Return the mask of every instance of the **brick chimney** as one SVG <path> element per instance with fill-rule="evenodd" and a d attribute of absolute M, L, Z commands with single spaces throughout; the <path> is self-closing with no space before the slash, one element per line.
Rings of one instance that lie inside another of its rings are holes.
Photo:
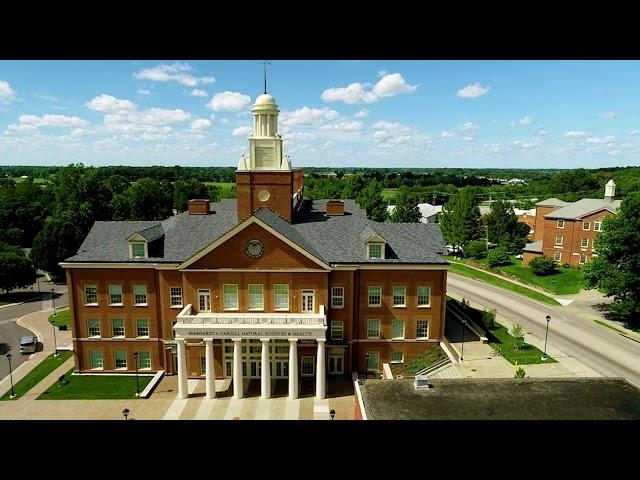
<path fill-rule="evenodd" d="M 344 202 L 341 200 L 328 200 L 326 203 L 326 214 L 329 216 L 340 216 L 344 215 Z"/>
<path fill-rule="evenodd" d="M 192 199 L 188 201 L 188 209 L 189 215 L 206 215 L 210 213 L 210 199 Z"/>

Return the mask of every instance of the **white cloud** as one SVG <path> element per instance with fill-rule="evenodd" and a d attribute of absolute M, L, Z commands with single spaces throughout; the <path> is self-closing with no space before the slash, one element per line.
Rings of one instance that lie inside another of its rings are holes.
<path fill-rule="evenodd" d="M 377 71 L 377 73 L 378 77 L 383 77 L 387 75 L 389 73 L 385 70 L 381 70 Z"/>
<path fill-rule="evenodd" d="M 516 140 L 513 143 L 514 146 L 518 146 L 522 148 L 523 149 L 529 149 L 538 147 L 540 144 L 536 142 Z"/>
<path fill-rule="evenodd" d="M 115 112 L 136 110 L 137 106 L 128 100 L 121 100 L 109 95 L 102 94 L 85 103 L 85 106 L 91 110 L 110 113 Z"/>
<path fill-rule="evenodd" d="M 544 129 L 540 129 L 536 131 L 535 134 L 539 136 L 544 136 L 550 133 L 546 130 Z"/>
<path fill-rule="evenodd" d="M 306 106 L 293 111 L 286 111 L 281 113 L 280 117 L 282 124 L 286 126 L 320 125 L 328 121 L 337 119 L 339 115 L 336 111 L 325 107 L 321 109 L 310 108 Z"/>
<path fill-rule="evenodd" d="M 629 134 L 634 135 L 640 134 L 640 130 L 636 129 L 635 129 L 631 131 L 630 130 Z"/>
<path fill-rule="evenodd" d="M 327 89 L 322 93 L 321 98 L 327 102 L 341 101 L 348 104 L 367 103 L 372 103 L 377 101 L 381 98 L 394 96 L 403 93 L 411 93 L 417 89 L 420 85 L 408 85 L 400 73 L 388 74 L 382 70 L 378 74 L 385 74 L 373 87 L 371 91 L 365 90 L 370 84 L 356 82 L 351 84 L 346 87 L 334 87 Z"/>
<path fill-rule="evenodd" d="M 362 121 L 350 120 L 343 120 L 334 123 L 321 126 L 319 130 L 333 130 L 354 131 L 361 130 L 363 125 Z"/>
<path fill-rule="evenodd" d="M 443 131 L 435 137 L 442 139 L 452 138 L 454 136 L 453 133 L 452 133 L 448 131 Z"/>
<path fill-rule="evenodd" d="M 211 125 L 211 121 L 206 119 L 196 119 L 191 123 L 190 128 L 192 132 L 203 132 L 207 130 Z"/>
<path fill-rule="evenodd" d="M 22 124 L 30 125 L 34 127 L 75 127 L 87 125 L 90 123 L 76 116 L 46 114 L 40 117 L 32 115 L 21 115 L 18 121 Z"/>
<path fill-rule="evenodd" d="M 228 124 L 229 123 L 229 119 L 225 118 L 221 118 L 223 119 L 220 119 L 220 122 L 224 124 Z"/>
<path fill-rule="evenodd" d="M 490 87 L 482 85 L 478 83 L 474 83 L 467 86 L 457 91 L 457 96 L 464 98 L 476 98 L 481 96 L 487 93 L 490 89 Z"/>
<path fill-rule="evenodd" d="M 471 136 L 465 136 L 461 139 L 465 142 L 470 142 L 475 140 L 475 137 Z"/>
<path fill-rule="evenodd" d="M 253 131 L 251 127 L 247 126 L 242 126 L 233 130 L 232 134 L 235 136 L 246 136 L 250 134 Z"/>
<path fill-rule="evenodd" d="M 621 150 L 613 150 L 609 152 L 608 155 L 613 156 L 618 156 L 624 152 Z"/>
<path fill-rule="evenodd" d="M 616 116 L 616 112 L 605 112 L 603 113 L 602 113 L 598 116 L 602 119 L 611 119 L 615 117 Z"/>
<path fill-rule="evenodd" d="M 581 138 L 590 137 L 592 133 L 585 131 L 569 131 L 564 134 L 564 137 L 569 138 Z"/>
<path fill-rule="evenodd" d="M 510 123 L 511 126 L 522 125 L 528 125 L 532 123 L 533 122 L 533 118 L 527 115 L 517 120 Z"/>
<path fill-rule="evenodd" d="M 227 111 L 238 112 L 245 109 L 251 103 L 251 97 L 238 92 L 224 91 L 226 92 L 216 93 L 207 104 L 207 108 L 217 111 Z"/>
<path fill-rule="evenodd" d="M 370 112 L 368 109 L 363 109 L 359 111 L 354 115 L 355 117 L 356 118 L 365 118 L 369 116 Z"/>
<path fill-rule="evenodd" d="M 8 104 L 13 102 L 16 98 L 16 92 L 11 88 L 10 84 L 6 81 L 0 80 L 0 104 Z"/>
<path fill-rule="evenodd" d="M 472 123 L 474 122 L 466 122 L 461 127 L 460 125 L 459 130 L 466 132 L 475 132 L 479 129 L 479 125 Z"/>
<path fill-rule="evenodd" d="M 605 136 L 607 137 L 595 138 L 589 138 L 585 141 L 588 143 L 595 144 L 610 144 L 615 142 L 615 136 Z"/>
<path fill-rule="evenodd" d="M 376 129 L 381 129 L 397 131 L 407 131 L 410 129 L 397 122 L 391 122 L 383 120 L 377 122 L 373 124 L 371 128 Z"/>
<path fill-rule="evenodd" d="M 202 97 L 207 97 L 208 95 L 206 91 L 199 89 L 193 89 L 190 93 L 191 96 Z"/>
<path fill-rule="evenodd" d="M 167 82 L 176 81 L 188 87 L 194 87 L 200 84 L 207 84 L 215 82 L 215 78 L 211 76 L 201 77 L 196 77 L 189 73 L 186 73 L 193 70 L 190 64 L 186 63 L 175 63 L 173 64 L 160 64 L 155 67 L 142 69 L 134 74 L 134 78 L 141 80 L 148 80 L 158 82 Z"/>
<path fill-rule="evenodd" d="M 146 89 L 138 89 L 137 92 L 138 96 L 139 95 L 145 96 L 152 95 L 152 93 L 150 90 Z"/>
<path fill-rule="evenodd" d="M 38 132 L 37 127 L 29 124 L 11 124 L 7 127 L 7 131 L 3 132 L 6 134 L 12 133 L 21 134 L 34 133 Z"/>
<path fill-rule="evenodd" d="M 152 108 L 147 110 L 141 111 L 124 112 L 122 111 L 115 114 L 109 114 L 105 115 L 104 120 L 105 124 L 113 124 L 130 122 L 131 123 L 149 125 L 165 125 L 183 122 L 190 119 L 190 114 L 180 109 L 173 110 L 157 108 Z"/>
<path fill-rule="evenodd" d="M 501 144 L 485 144 L 483 147 L 485 151 L 492 153 L 496 153 L 504 150 L 505 149 L 503 145 Z"/>

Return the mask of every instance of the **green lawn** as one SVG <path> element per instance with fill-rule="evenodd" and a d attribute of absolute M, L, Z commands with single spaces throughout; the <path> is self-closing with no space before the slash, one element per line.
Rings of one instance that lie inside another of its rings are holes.
<path fill-rule="evenodd" d="M 382 192 L 382 196 L 385 201 L 393 201 L 395 197 L 397 192 L 397 188 L 384 188 Z"/>
<path fill-rule="evenodd" d="M 471 268 L 459 263 L 456 263 L 450 260 L 451 262 L 451 267 L 450 271 L 455 274 L 477 279 L 489 284 L 515 292 L 541 302 L 552 305 L 559 305 L 559 302 L 548 296 L 541 293 L 499 278 L 487 273 Z"/>
<path fill-rule="evenodd" d="M 525 344 L 518 350 L 515 349 L 515 338 L 510 335 L 506 327 L 496 323 L 494 328 L 489 330 L 489 334 L 490 346 L 495 349 L 500 351 L 503 357 L 512 364 L 518 363 L 520 365 L 550 363 L 558 363 L 554 359 L 547 354 L 547 361 L 541 360 L 543 352 L 531 345 Z"/>
<path fill-rule="evenodd" d="M 437 363 L 448 358 L 446 354 L 439 345 L 426 351 L 413 359 L 404 363 L 390 363 L 390 367 L 394 378 L 398 375 L 404 376 L 405 378 L 414 376 L 419 371 L 429 366 Z"/>
<path fill-rule="evenodd" d="M 14 386 L 14 390 L 17 396 L 19 397 L 27 393 L 32 388 L 67 360 L 73 353 L 69 351 L 62 351 L 57 358 L 53 358 L 53 354 L 50 355 L 38 365 L 33 370 L 17 383 Z M 0 400 L 9 400 L 10 390 L 0 397 Z"/>
<path fill-rule="evenodd" d="M 51 323 L 55 320 L 57 326 L 66 325 L 69 330 L 71 320 L 70 315 L 70 310 L 68 307 L 63 309 L 56 309 L 57 316 L 54 316 L 52 313 L 49 317 L 48 321 Z"/>
<path fill-rule="evenodd" d="M 47 179 L 41 177 L 37 177 L 33 179 L 33 183 L 38 184 L 44 184 L 49 183 L 51 182 Z M 22 183 L 26 181 L 28 179 L 16 177 L 13 177 L 13 180 L 17 183 Z"/>
<path fill-rule="evenodd" d="M 36 399 L 39 400 L 53 400 L 76 399 L 88 400 L 93 399 L 135 399 L 136 387 L 136 375 L 123 375 L 119 376 L 105 375 L 101 375 L 75 376 L 71 375 L 74 369 L 72 369 L 64 376 L 68 383 L 59 387 L 57 381 Z M 139 386 L 141 393 L 153 377 L 152 376 L 139 376 Z"/>

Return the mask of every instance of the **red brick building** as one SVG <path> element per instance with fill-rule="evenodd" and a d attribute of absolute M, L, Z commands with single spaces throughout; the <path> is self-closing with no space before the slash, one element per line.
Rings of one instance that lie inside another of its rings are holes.
<path fill-rule="evenodd" d="M 593 257 L 597 255 L 594 246 L 594 237 L 601 231 L 603 218 L 609 215 L 615 214 L 620 205 L 620 200 L 615 200 L 615 183 L 610 179 L 605 188 L 605 194 L 603 199 L 584 199 L 571 203 L 552 198 L 537 203 L 534 242 L 527 245 L 523 252 L 523 263 L 526 267 L 532 259 L 544 255 L 552 258 L 561 265 L 567 264 L 573 267 L 581 267 Z"/>
<path fill-rule="evenodd" d="M 324 398 L 327 376 L 382 370 L 382 362 L 401 362 L 437 345 L 444 335 L 447 264 L 443 239 L 438 225 L 378 223 L 367 219 L 365 212 L 352 200 L 311 201 L 303 198 L 303 171 L 291 168 L 289 157 L 282 155 L 282 140 L 277 131 L 277 104 L 269 94 L 260 95 L 253 107 L 254 125 L 249 157 L 241 157 L 237 172 L 237 199 L 211 204 L 208 200 L 190 199 L 188 211 L 161 221 L 96 222 L 76 255 L 61 264 L 66 270 L 69 290 L 76 372 L 108 372 L 161 371 L 179 376 L 179 397 L 187 398 L 187 377 L 206 377 L 207 397 L 215 397 L 214 379 L 230 378 L 235 398 L 241 398 L 249 381 L 260 381 L 262 396 L 269 399 L 275 381 L 288 382 L 289 397 L 297 398 L 299 377 L 315 377 L 316 397 Z"/>

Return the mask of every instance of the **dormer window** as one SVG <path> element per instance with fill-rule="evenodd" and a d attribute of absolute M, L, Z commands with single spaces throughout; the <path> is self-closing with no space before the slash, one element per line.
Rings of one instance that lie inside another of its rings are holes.
<path fill-rule="evenodd" d="M 367 254 L 368 259 L 384 259 L 384 243 L 368 243 L 367 246 L 368 251 Z"/>
<path fill-rule="evenodd" d="M 131 258 L 148 258 L 147 246 L 147 242 L 130 242 L 130 252 Z"/>

